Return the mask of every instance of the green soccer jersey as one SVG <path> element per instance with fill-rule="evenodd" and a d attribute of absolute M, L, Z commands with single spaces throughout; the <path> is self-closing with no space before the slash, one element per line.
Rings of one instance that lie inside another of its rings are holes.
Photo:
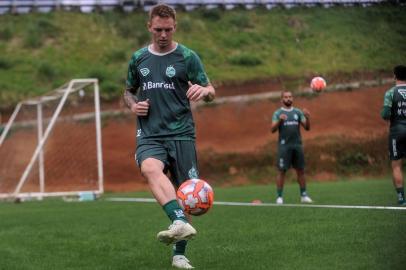
<path fill-rule="evenodd" d="M 384 108 L 386 107 L 390 108 L 390 133 L 402 133 L 406 132 L 406 84 L 402 85 L 398 85 L 390 89 L 385 93 L 384 102 Z"/>
<path fill-rule="evenodd" d="M 175 49 L 165 54 L 159 54 L 153 51 L 148 47 L 143 48 L 134 53 L 130 61 L 128 71 L 126 85 L 127 89 L 136 95 L 138 101 L 144 101 L 148 99 L 150 105 L 148 115 L 143 117 L 137 117 L 137 140 L 195 140 L 195 128 L 189 101 L 186 94 L 189 87 L 188 82 L 205 86 L 209 85 L 209 80 L 199 58 L 195 52 L 178 43 Z"/>
<path fill-rule="evenodd" d="M 277 122 L 279 119 L 279 115 L 283 114 L 287 115 L 287 119 L 282 122 L 279 126 L 279 145 L 289 145 L 291 146 L 296 145 L 302 145 L 300 129 L 300 123 L 303 122 L 303 124 L 306 120 L 303 113 L 300 109 L 292 107 L 288 109 L 282 107 L 274 112 L 272 119 L 272 122 Z"/>

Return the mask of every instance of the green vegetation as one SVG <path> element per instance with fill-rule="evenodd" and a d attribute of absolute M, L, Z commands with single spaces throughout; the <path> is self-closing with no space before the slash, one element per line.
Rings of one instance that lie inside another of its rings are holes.
<path fill-rule="evenodd" d="M 406 235 L 404 231 L 406 216 L 402 210 L 350 209 L 287 207 L 260 207 L 215 205 L 206 215 L 193 219 L 198 232 L 196 239 L 190 242 L 187 255 L 197 269 L 268 269 L 272 268 L 281 269 L 366 269 L 377 270 L 386 269 L 397 270 L 404 269 L 405 259 L 403 251 Z M 171 247 L 163 245 L 155 239 L 155 234 L 170 223 L 157 203 L 110 202 L 102 199 L 95 202 L 65 202 L 53 199 L 40 202 L 29 202 L 20 204 L 0 203 L 0 258 L 0 269 L 134 269 L 170 269 Z M 367 205 L 391 205 L 396 200 L 390 179 L 361 181 L 342 181 L 330 183 L 309 183 L 309 191 L 318 204 Z M 215 188 L 216 201 L 250 202 L 256 198 L 268 203 L 274 201 L 274 185 L 231 188 Z M 297 184 L 285 187 L 285 202 L 298 204 L 299 194 Z M 133 193 L 125 196 L 146 197 L 147 193 Z M 123 195 L 109 194 L 114 197 Z"/>
<path fill-rule="evenodd" d="M 326 138 L 320 137 L 313 140 L 309 140 L 304 143 L 305 150 L 306 170 L 310 181 L 314 180 L 319 174 L 329 176 L 334 179 L 337 175 L 347 177 L 356 175 L 359 176 L 368 176 L 387 175 L 391 173 L 390 164 L 388 156 L 383 154 L 387 148 L 387 135 L 379 137 L 356 139 L 337 137 L 332 137 Z M 202 175 L 211 178 L 216 179 L 216 183 L 224 185 L 232 185 L 236 178 L 247 179 L 249 184 L 268 183 L 271 179 L 275 179 L 277 174 L 276 161 L 276 151 L 277 147 L 276 142 L 270 142 L 267 146 L 254 152 L 241 154 L 237 153 L 217 153 L 210 151 L 203 152 L 199 154 L 200 171 Z M 296 182 L 296 176 L 292 168 L 287 175 L 287 180 L 291 182 Z"/>
<path fill-rule="evenodd" d="M 178 12 L 179 22 L 176 39 L 198 52 L 203 60 L 212 81 L 216 83 L 236 82 L 275 77 L 303 78 L 318 74 L 331 75 L 365 71 L 374 72 L 389 70 L 396 64 L 406 62 L 405 24 L 406 26 L 405 6 L 390 6 L 381 5 L 372 7 L 296 8 L 289 9 L 277 8 L 270 10 L 261 9 L 249 10 L 199 10 L 191 12 Z M 149 42 L 149 34 L 145 26 L 147 14 L 140 11 L 129 14 L 116 12 L 85 14 L 62 11 L 48 14 L 6 15 L 0 16 L 0 109 L 9 108 L 22 98 L 47 92 L 72 78 L 89 77 L 97 76 L 101 81 L 102 96 L 106 99 L 114 98 L 121 94 L 125 80 L 128 61 L 135 50 Z"/>

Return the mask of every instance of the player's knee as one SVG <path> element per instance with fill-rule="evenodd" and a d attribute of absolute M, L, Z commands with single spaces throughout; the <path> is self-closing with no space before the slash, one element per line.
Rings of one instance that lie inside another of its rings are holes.
<path fill-rule="evenodd" d="M 158 174 L 162 174 L 163 166 L 152 160 L 148 159 L 145 159 L 141 164 L 141 173 L 144 177 L 148 179 L 156 177 Z"/>
<path fill-rule="evenodd" d="M 296 168 L 296 171 L 298 175 L 303 175 L 304 173 L 304 168 Z"/>

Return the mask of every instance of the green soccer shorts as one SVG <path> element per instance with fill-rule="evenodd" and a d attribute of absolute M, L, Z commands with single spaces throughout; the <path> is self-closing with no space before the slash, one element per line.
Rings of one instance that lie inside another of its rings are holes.
<path fill-rule="evenodd" d="M 279 170 L 285 171 L 292 167 L 296 169 L 303 169 L 305 168 L 305 164 L 303 146 L 301 145 L 294 145 L 290 146 L 286 145 L 279 145 L 278 150 L 277 162 L 277 166 Z"/>
<path fill-rule="evenodd" d="M 136 154 L 135 158 L 138 165 L 140 168 L 143 161 L 148 158 L 154 158 L 164 162 L 164 173 L 170 172 L 170 178 L 175 187 L 179 187 L 186 180 L 194 178 L 198 178 L 197 157 L 194 141 L 188 140 L 148 140 L 137 144 Z"/>
<path fill-rule="evenodd" d="M 398 160 L 406 157 L 406 134 L 398 133 L 390 133 L 389 136 L 388 146 L 389 150 L 389 156 L 390 160 Z"/>

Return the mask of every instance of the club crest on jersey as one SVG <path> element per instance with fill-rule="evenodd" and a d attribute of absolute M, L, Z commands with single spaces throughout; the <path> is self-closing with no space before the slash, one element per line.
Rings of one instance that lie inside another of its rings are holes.
<path fill-rule="evenodd" d="M 145 77 L 146 76 L 149 74 L 150 70 L 147 68 L 144 68 L 140 69 L 141 74 Z"/>
<path fill-rule="evenodd" d="M 175 68 L 172 66 L 168 66 L 166 70 L 166 74 L 169 78 L 173 78 L 171 77 L 175 76 L 176 72 Z"/>
<path fill-rule="evenodd" d="M 298 115 L 296 114 L 294 114 L 294 119 L 297 120 L 298 120 Z"/>
<path fill-rule="evenodd" d="M 406 99 L 406 89 L 399 89 L 398 91 L 401 95 L 403 98 L 404 99 Z"/>

